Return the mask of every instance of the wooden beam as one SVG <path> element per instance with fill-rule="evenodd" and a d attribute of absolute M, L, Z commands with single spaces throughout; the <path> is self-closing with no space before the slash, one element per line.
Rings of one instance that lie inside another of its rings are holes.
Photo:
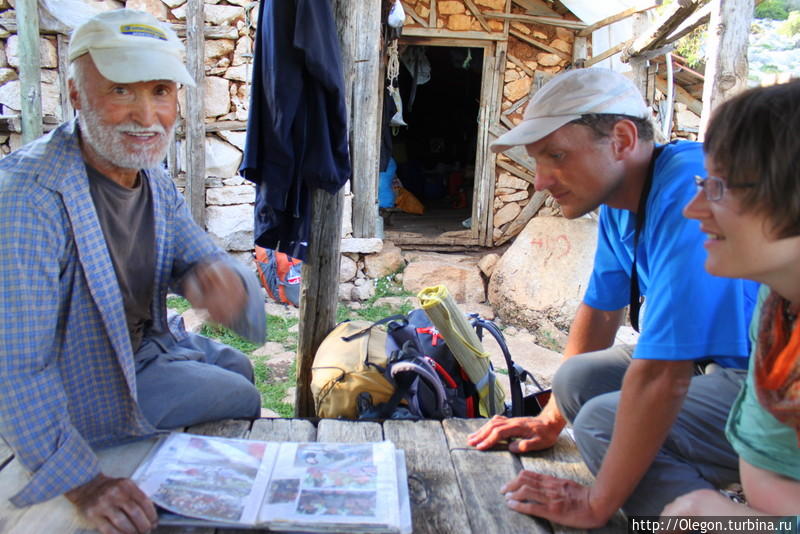
<path fill-rule="evenodd" d="M 529 171 L 530 173 L 535 174 L 535 162 L 527 153 L 525 147 L 521 146 L 516 146 L 504 151 L 504 155 L 513 161 L 513 162 Z M 496 138 L 507 132 L 509 130 L 498 124 L 495 124 L 490 127 L 489 132 Z"/>
<path fill-rule="evenodd" d="M 58 62 L 58 80 L 60 91 L 60 99 L 62 115 L 61 117 L 62 121 L 71 120 L 75 114 L 69 97 L 68 82 L 68 38 L 64 35 L 58 34 L 56 38 L 56 42 Z"/>
<path fill-rule="evenodd" d="M 567 28 L 570 29 L 582 29 L 588 27 L 584 23 L 576 21 L 572 21 L 561 18 L 553 17 L 546 17 L 530 15 L 503 13 L 501 12 L 487 12 L 483 14 L 488 18 L 500 19 L 508 21 L 515 21 L 529 23 L 542 24 Z"/>
<path fill-rule="evenodd" d="M 754 7 L 753 0 L 712 0 L 706 50 L 705 84 L 703 92 L 703 103 L 698 140 L 702 141 L 704 133 L 713 110 L 722 102 L 747 89 L 748 83 L 748 72 L 747 55 L 750 29 Z"/>
<path fill-rule="evenodd" d="M 533 194 L 528 203 L 524 206 L 522 210 L 506 229 L 502 236 L 496 243 L 498 246 L 503 244 L 520 233 L 531 219 L 534 217 L 544 204 L 549 194 L 547 191 L 538 191 Z"/>
<path fill-rule="evenodd" d="M 573 43 L 573 65 L 577 68 L 584 68 L 586 60 L 588 56 L 588 37 L 576 37 Z"/>
<path fill-rule="evenodd" d="M 712 4 L 710 3 L 700 8 L 691 16 L 684 21 L 666 40 L 667 43 L 672 43 L 680 39 L 693 31 L 697 28 L 709 22 Z"/>
<path fill-rule="evenodd" d="M 628 40 L 618 44 L 602 53 L 586 60 L 584 66 L 587 68 L 608 58 L 620 52 L 627 47 L 634 41 Z"/>
<path fill-rule="evenodd" d="M 230 26 L 204 26 L 203 30 L 203 34 L 206 39 L 229 39 L 236 40 L 239 36 L 237 28 Z M 188 25 L 184 24 L 170 24 L 170 26 L 176 33 L 179 37 L 186 37 L 187 35 L 186 29 Z"/>
<path fill-rule="evenodd" d="M 517 177 L 526 181 L 533 185 L 535 182 L 535 175 L 525 170 L 519 168 L 515 166 L 509 164 L 501 160 L 497 160 L 496 165 Z"/>
<path fill-rule="evenodd" d="M 657 7 L 659 4 L 654 4 L 643 8 L 639 7 L 640 8 L 635 7 L 627 9 L 621 12 L 603 19 L 589 26 L 585 26 L 577 35 L 577 37 L 588 37 L 595 31 L 599 29 L 625 19 L 635 14 L 641 13 Z"/>
<path fill-rule="evenodd" d="M 19 64 L 20 92 L 22 123 L 22 144 L 32 141 L 42 135 L 41 73 L 40 69 L 39 24 L 37 0 L 17 0 L 16 11 L 19 22 L 18 32 L 19 40 Z"/>
<path fill-rule="evenodd" d="M 196 83 L 195 87 L 186 86 L 186 142 L 187 182 L 184 194 L 195 222 L 205 229 L 205 176 L 206 172 L 205 161 L 205 75 L 204 71 L 205 43 L 203 36 L 204 18 L 204 2 L 187 2 L 186 18 L 188 31 L 185 45 L 188 69 Z"/>
<path fill-rule="evenodd" d="M 464 2 L 467 7 L 472 13 L 484 29 L 485 31 L 490 32 L 492 31 L 482 13 L 473 2 L 472 0 L 464 0 Z"/>
<path fill-rule="evenodd" d="M 354 238 L 376 238 L 376 223 L 378 216 L 378 185 L 380 154 L 380 130 L 382 115 L 382 99 L 383 93 L 381 55 L 381 2 L 362 2 L 350 16 L 358 18 L 353 28 L 351 47 L 353 51 L 353 59 L 351 68 L 353 79 L 353 98 L 350 110 L 350 124 L 359 125 L 359 141 L 351 140 L 351 157 L 353 174 L 351 181 L 353 195 L 352 225 Z"/>
<path fill-rule="evenodd" d="M 299 334 L 296 364 L 297 374 L 297 385 L 295 405 L 295 416 L 308 417 L 315 415 L 315 407 L 310 388 L 312 366 L 315 354 L 321 342 L 335 325 L 338 296 L 338 281 L 341 257 L 341 240 L 344 193 L 343 189 L 332 195 L 321 189 L 314 188 L 312 192 L 311 221 L 307 253 L 302 270 Z M 355 26 L 360 18 L 356 14 L 363 6 L 363 0 L 332 0 L 333 14 L 337 28 L 344 78 L 344 95 L 349 118 L 352 107 L 354 50 L 350 41 L 356 33 Z M 348 131 L 339 134 L 347 135 L 352 147 L 352 125 L 348 125 Z"/>
<path fill-rule="evenodd" d="M 429 9 L 430 9 L 429 16 L 429 27 L 435 30 L 438 26 L 437 1 L 438 0 L 430 0 L 430 4 Z"/>
<path fill-rule="evenodd" d="M 529 14 L 536 15 L 540 15 L 546 17 L 560 17 L 560 14 L 550 8 L 546 3 L 541 0 L 513 0 L 514 3 L 526 10 Z"/>
<path fill-rule="evenodd" d="M 510 107 L 501 114 L 507 116 L 512 114 L 518 110 L 521 107 L 527 103 L 529 99 L 529 95 L 525 95 Z"/>
<path fill-rule="evenodd" d="M 497 41 L 501 41 L 505 40 L 505 36 L 497 32 L 492 33 L 473 31 L 467 31 L 461 32 L 442 29 L 409 27 L 404 27 L 402 33 L 402 37 L 412 37 L 435 38 L 439 39 L 446 38 L 460 40 L 474 40 Z"/>
<path fill-rule="evenodd" d="M 425 28 L 429 27 L 428 22 L 419 15 L 418 15 L 414 9 L 407 4 L 407 2 L 401 0 L 402 5 L 405 13 L 407 14 L 420 25 Z"/>
<path fill-rule="evenodd" d="M 699 100 L 693 97 L 684 89 L 679 85 L 675 84 L 674 88 L 676 100 L 686 105 L 688 109 L 699 116 L 702 114 L 702 102 Z M 656 77 L 656 88 L 664 94 L 667 94 L 668 89 L 666 80 L 661 77 Z"/>
<path fill-rule="evenodd" d="M 664 45 L 668 36 L 674 32 L 682 23 L 685 19 L 692 15 L 697 9 L 703 0 L 683 0 L 670 5 L 660 19 L 653 24 L 650 29 L 637 38 L 631 45 L 622 55 L 622 61 L 627 62 L 631 57 L 639 55 L 646 51 L 658 48 Z"/>
<path fill-rule="evenodd" d="M 572 60 L 571 56 L 565 53 L 560 50 L 556 49 L 527 36 L 515 30 L 510 30 L 509 33 L 513 36 L 521 40 L 541 49 L 553 54 L 557 55 L 562 58 L 568 61 Z"/>
<path fill-rule="evenodd" d="M 534 75 L 534 70 L 529 67 L 521 60 L 510 54 L 508 54 L 507 57 L 508 61 L 512 62 L 522 70 L 529 76 L 532 78 Z"/>

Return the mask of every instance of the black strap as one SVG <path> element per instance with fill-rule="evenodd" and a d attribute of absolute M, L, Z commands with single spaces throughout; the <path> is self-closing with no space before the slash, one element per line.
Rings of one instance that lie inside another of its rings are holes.
<path fill-rule="evenodd" d="M 630 276 L 630 299 L 629 316 L 631 325 L 636 332 L 639 332 L 639 314 L 641 306 L 644 300 L 640 293 L 637 268 L 637 252 L 640 234 L 645 224 L 647 201 L 652 185 L 655 163 L 662 151 L 664 147 L 663 145 L 654 147 L 644 185 L 640 197 L 636 217 L 636 224 L 634 236 L 633 254 L 633 258 Z"/>

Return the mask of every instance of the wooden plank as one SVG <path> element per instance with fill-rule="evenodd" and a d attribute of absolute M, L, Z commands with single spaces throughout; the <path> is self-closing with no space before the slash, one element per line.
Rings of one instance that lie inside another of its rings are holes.
<path fill-rule="evenodd" d="M 589 37 L 596 30 L 625 19 L 635 14 L 636 14 L 648 11 L 658 6 L 660 4 L 655 4 L 645 7 L 633 7 L 611 16 L 605 18 L 591 25 L 586 27 L 577 34 L 576 37 Z"/>
<path fill-rule="evenodd" d="M 487 33 L 492 31 L 482 13 L 473 2 L 472 0 L 464 0 L 464 2 L 467 7 L 472 13 Z"/>
<path fill-rule="evenodd" d="M 557 55 L 562 58 L 568 61 L 572 59 L 570 55 L 563 52 L 548 45 L 538 41 L 523 34 L 515 30 L 510 30 L 509 33 L 516 38 L 532 45 L 553 54 Z"/>
<path fill-rule="evenodd" d="M 515 125 L 513 123 L 507 116 L 501 114 L 500 121 L 508 130 L 513 129 Z"/>
<path fill-rule="evenodd" d="M 355 18 L 355 25 L 347 38 L 352 39 L 353 59 L 351 66 L 353 73 L 353 98 L 350 113 L 350 124 L 358 125 L 358 131 L 351 130 L 351 135 L 359 138 L 350 140 L 352 169 L 351 183 L 353 195 L 352 218 L 353 238 L 376 238 L 376 223 L 378 216 L 378 189 L 383 91 L 381 61 L 381 2 L 373 2 L 352 3 L 353 12 L 349 16 Z"/>
<path fill-rule="evenodd" d="M 512 54 L 508 54 L 507 57 L 508 61 L 512 62 L 527 74 L 528 76 L 533 77 L 534 75 L 534 70 L 529 67 L 521 60 L 517 58 Z"/>
<path fill-rule="evenodd" d="M 480 243 L 485 243 L 490 232 L 492 208 L 494 173 L 494 166 L 489 164 L 491 157 L 489 148 L 488 126 L 492 121 L 497 100 L 496 84 L 500 82 L 503 63 L 491 48 L 484 48 L 480 97 L 480 103 L 478 115 L 478 127 L 476 147 L 475 178 L 473 192 L 471 236 Z"/>
<path fill-rule="evenodd" d="M 550 534 L 549 523 L 545 520 L 516 512 L 507 507 L 504 495 L 499 491 L 503 485 L 516 477 L 520 470 L 520 463 L 510 452 L 498 451 L 455 450 L 451 454 L 462 496 L 473 532 L 496 532 L 525 534 L 530 533 Z"/>
<path fill-rule="evenodd" d="M 235 40 L 239 38 L 238 29 L 234 26 L 203 26 L 203 36 L 207 39 L 230 39 Z M 171 27 L 179 37 L 186 37 L 187 33 L 187 24 L 170 24 Z"/>
<path fill-rule="evenodd" d="M 632 44 L 633 40 L 632 39 L 617 44 L 609 49 L 598 55 L 588 59 L 585 61 L 584 66 L 587 68 L 608 58 L 620 52 Z"/>
<path fill-rule="evenodd" d="M 498 32 L 491 33 L 475 31 L 466 31 L 462 32 L 443 29 L 409 27 L 403 29 L 402 36 L 405 37 L 445 38 L 469 40 L 477 40 L 500 41 L 505 40 L 505 36 Z"/>
<path fill-rule="evenodd" d="M 535 173 L 535 161 L 528 155 L 524 146 L 515 146 L 505 151 L 504 154 L 515 163 L 532 173 Z M 498 137 L 507 132 L 509 130 L 498 124 L 490 126 L 490 133 L 496 137 Z"/>
<path fill-rule="evenodd" d="M 71 120 L 75 114 L 69 97 L 68 82 L 68 38 L 62 34 L 58 34 L 56 40 L 58 64 L 58 81 L 60 90 L 61 120 L 64 121 Z"/>
<path fill-rule="evenodd" d="M 217 436 L 229 438 L 246 438 L 250 429 L 250 421 L 242 420 L 226 419 L 228 420 L 217 421 L 195 425 L 187 428 L 185 432 L 207 436 Z"/>
<path fill-rule="evenodd" d="M 530 199 L 517 216 L 509 225 L 497 243 L 499 245 L 504 243 L 519 234 L 522 230 L 541 208 L 550 194 L 545 191 L 537 191 Z"/>
<path fill-rule="evenodd" d="M 282 442 L 289 441 L 301 442 L 308 441 L 316 441 L 316 429 L 310 421 L 298 419 L 279 419 L 259 419 L 254 422 L 248 438 L 252 440 L 273 441 L 278 441 Z"/>
<path fill-rule="evenodd" d="M 419 24 L 423 27 L 429 27 L 428 22 L 417 14 L 415 10 L 411 7 L 408 4 L 405 0 L 401 0 L 402 5 L 405 13 L 408 15 Z"/>
<path fill-rule="evenodd" d="M 187 181 L 184 193 L 194 221 L 202 228 L 205 228 L 205 180 L 206 176 L 205 157 L 205 114 L 204 105 L 205 83 L 204 58 L 205 44 L 203 37 L 204 19 L 204 2 L 187 2 L 186 18 L 188 31 L 185 45 L 188 70 L 195 81 L 196 86 L 186 86 L 186 104 L 185 123 L 186 127 L 185 154 Z"/>
<path fill-rule="evenodd" d="M 677 84 L 675 84 L 674 88 L 676 100 L 686 105 L 691 111 L 699 116 L 702 115 L 703 107 L 703 103 L 699 100 L 691 96 L 684 88 Z M 657 76 L 656 79 L 656 88 L 664 94 L 667 94 L 667 83 L 665 79 Z"/>
<path fill-rule="evenodd" d="M 626 61 L 631 57 L 638 55 L 643 52 L 663 46 L 668 36 L 674 32 L 681 24 L 684 20 L 693 14 L 699 6 L 702 0 L 685 0 L 681 2 L 676 2 L 667 7 L 660 19 L 653 23 L 649 30 L 645 32 L 635 40 L 622 56 L 622 60 Z M 744 31 L 749 31 L 749 25 Z"/>
<path fill-rule="evenodd" d="M 41 82 L 39 34 L 39 24 L 37 0 L 18 0 L 16 4 L 16 14 L 19 22 L 18 33 L 19 40 L 18 50 L 22 128 L 22 139 L 23 145 L 41 136 L 43 132 L 42 121 Z"/>
<path fill-rule="evenodd" d="M 19 491 L 29 479 L 26 470 L 15 460 L 0 472 L 0 534 L 25 534 L 43 532 L 57 532 L 61 534 L 69 534 L 85 532 L 90 525 L 78 514 L 74 506 L 63 496 L 23 509 L 13 507 L 7 499 Z M 157 440 L 149 439 L 101 450 L 97 452 L 103 474 L 114 477 L 129 477 Z"/>
<path fill-rule="evenodd" d="M 380 423 L 372 422 L 353 421 L 334 419 L 321 419 L 318 425 L 317 432 L 317 442 L 331 442 L 352 443 L 375 442 L 384 440 L 382 429 Z"/>
<path fill-rule="evenodd" d="M 435 29 L 438 25 L 437 4 L 437 0 L 430 0 L 429 10 L 429 27 Z"/>
<path fill-rule="evenodd" d="M 528 182 L 531 184 L 535 184 L 535 175 L 519 168 L 515 166 L 509 164 L 501 160 L 496 161 L 496 165 L 509 172 L 515 176 Z M 535 159 L 534 164 L 535 166 Z"/>
<path fill-rule="evenodd" d="M 576 37 L 573 43 L 573 65 L 577 68 L 584 68 L 586 60 L 588 56 L 588 38 L 584 37 Z"/>
<path fill-rule="evenodd" d="M 519 108 L 523 106 L 528 102 L 530 97 L 526 95 L 521 98 L 513 105 L 502 113 L 503 115 L 508 116 L 516 112 Z"/>
<path fill-rule="evenodd" d="M 710 12 L 711 14 L 712 3 L 708 3 L 699 9 L 682 23 L 676 30 L 667 37 L 666 42 L 668 43 L 672 43 L 680 39 L 693 31 L 700 26 L 707 24 L 710 20 Z"/>
<path fill-rule="evenodd" d="M 437 421 L 403 421 L 387 420 L 383 426 L 386 439 L 390 440 L 399 448 L 405 451 L 412 512 L 413 530 L 415 534 L 461 534 L 499 532 L 504 530 L 488 531 L 478 531 L 471 528 L 453 464 L 448 460 L 450 454 L 441 424 Z"/>
<path fill-rule="evenodd" d="M 546 17 L 560 17 L 560 14 L 550 8 L 546 3 L 541 0 L 513 0 L 513 2 L 524 9 L 529 13 L 535 15 L 540 15 Z"/>
<path fill-rule="evenodd" d="M 581 30 L 587 27 L 585 23 L 565 19 L 558 17 L 547 17 L 530 15 L 516 14 L 497 12 L 487 12 L 483 14 L 488 18 L 502 19 L 508 21 L 514 21 L 537 24 L 541 24 L 566 28 L 571 29 L 576 29 Z"/>

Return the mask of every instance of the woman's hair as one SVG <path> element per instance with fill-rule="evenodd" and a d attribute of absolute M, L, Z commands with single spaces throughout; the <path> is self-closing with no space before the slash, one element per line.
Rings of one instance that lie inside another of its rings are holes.
<path fill-rule="evenodd" d="M 800 170 L 797 165 L 800 158 L 800 79 L 788 83 L 750 89 L 721 104 L 713 114 L 705 134 L 704 150 L 713 160 L 728 185 L 756 184 L 756 187 L 737 189 L 743 210 L 757 212 L 765 216 L 780 239 L 800 234 Z"/>

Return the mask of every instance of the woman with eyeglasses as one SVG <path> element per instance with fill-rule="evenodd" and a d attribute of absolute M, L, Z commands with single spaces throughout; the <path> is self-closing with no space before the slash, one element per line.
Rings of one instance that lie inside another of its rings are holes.
<path fill-rule="evenodd" d="M 740 458 L 740 474 L 747 505 L 735 503 L 721 493 L 711 490 L 698 490 L 680 497 L 665 507 L 664 516 L 791 515 L 800 514 L 800 331 L 797 318 L 800 307 L 800 110 L 800 84 L 800 80 L 785 84 L 749 90 L 722 104 L 713 116 L 704 141 L 708 177 L 697 178 L 698 193 L 684 209 L 684 216 L 698 220 L 706 236 L 706 269 L 715 276 L 751 279 L 763 283 L 751 328 L 753 351 L 747 380 L 729 415 L 726 434 Z"/>

